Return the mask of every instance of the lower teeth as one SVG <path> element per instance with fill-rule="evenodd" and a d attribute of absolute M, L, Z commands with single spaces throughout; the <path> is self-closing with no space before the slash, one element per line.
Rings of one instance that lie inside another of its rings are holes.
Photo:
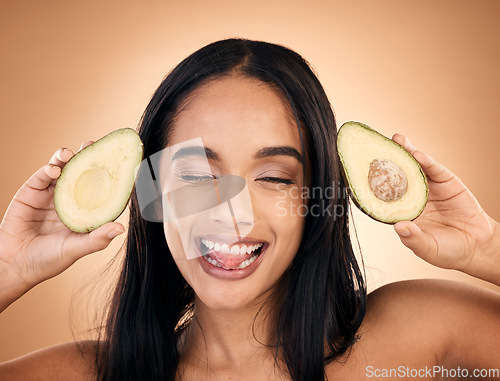
<path fill-rule="evenodd" d="M 255 261 L 255 260 L 258 256 L 258 254 L 254 254 L 253 256 L 248 259 L 244 261 L 237 267 L 234 269 L 243 269 L 247 267 Z M 203 256 L 203 258 L 213 265 L 217 267 L 223 268 L 227 270 L 231 270 L 222 266 L 215 260 L 207 256 Z"/>

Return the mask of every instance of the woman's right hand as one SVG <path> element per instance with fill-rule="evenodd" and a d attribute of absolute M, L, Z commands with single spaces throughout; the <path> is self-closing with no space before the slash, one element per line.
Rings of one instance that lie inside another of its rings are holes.
<path fill-rule="evenodd" d="M 123 233 L 125 229 L 122 224 L 115 222 L 108 223 L 89 233 L 77 233 L 72 231 L 61 222 L 54 208 L 53 198 L 56 181 L 60 174 L 63 167 L 74 154 L 70 149 L 59 149 L 52 157 L 48 164 L 39 169 L 18 191 L 11 202 L 0 225 L 0 284 L 1 288 L 23 290 L 21 294 L 25 292 L 37 284 L 62 272 L 80 258 L 88 254 L 104 249 L 118 235 Z M 91 142 L 83 143 L 81 149 Z M 15 284 L 1 284 L 5 282 L 14 282 Z"/>

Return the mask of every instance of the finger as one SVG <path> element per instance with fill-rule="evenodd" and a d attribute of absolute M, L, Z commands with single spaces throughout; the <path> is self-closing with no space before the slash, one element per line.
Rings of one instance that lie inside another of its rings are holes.
<path fill-rule="evenodd" d="M 68 244 L 68 251 L 75 260 L 92 253 L 102 250 L 108 246 L 112 240 L 125 231 L 125 229 L 123 225 L 117 222 L 110 222 L 89 233 L 79 234 L 71 244 Z"/>
<path fill-rule="evenodd" d="M 62 168 L 71 158 L 74 154 L 73 153 L 70 149 L 65 148 L 61 148 L 55 152 L 49 161 L 49 164 L 55 165 L 60 167 Z"/>
<path fill-rule="evenodd" d="M 429 155 L 421 151 L 417 150 L 406 136 L 401 134 L 396 134 L 392 137 L 394 141 L 402 146 L 418 161 L 424 172 L 431 180 L 435 182 L 440 183 L 446 182 L 456 178 L 456 176 L 448 169 L 441 164 L 437 162 Z"/>
<path fill-rule="evenodd" d="M 414 223 L 410 221 L 400 221 L 395 224 L 394 228 L 400 239 L 403 244 L 414 252 L 419 257 L 431 263 L 436 257 L 438 253 L 438 248 L 435 239 L 429 234 L 424 232 Z"/>
<path fill-rule="evenodd" d="M 393 140 L 394 141 L 400 145 L 413 155 L 413 154 L 416 150 L 416 147 L 410 142 L 409 138 L 404 135 L 400 134 L 396 133 L 398 134 L 394 134 L 392 138 Z"/>
<path fill-rule="evenodd" d="M 25 185 L 31 188 L 38 190 L 43 190 L 47 188 L 52 182 L 54 180 L 58 178 L 61 172 L 61 168 L 57 165 L 47 164 L 41 168 L 26 181 Z"/>
<path fill-rule="evenodd" d="M 94 143 L 93 141 L 85 141 L 87 142 L 83 142 L 80 147 L 79 150 L 80 151 L 90 145 Z"/>
<path fill-rule="evenodd" d="M 457 179 L 457 177 L 447 168 L 433 159 L 431 156 L 420 151 L 415 151 L 413 155 L 419 163 L 427 176 L 433 181 L 438 183 L 442 183 Z"/>
<path fill-rule="evenodd" d="M 86 247 L 93 252 L 101 250 L 108 246 L 111 241 L 119 235 L 123 233 L 125 229 L 123 225 L 117 222 L 110 222 L 93 231 L 87 235 L 87 242 Z"/>

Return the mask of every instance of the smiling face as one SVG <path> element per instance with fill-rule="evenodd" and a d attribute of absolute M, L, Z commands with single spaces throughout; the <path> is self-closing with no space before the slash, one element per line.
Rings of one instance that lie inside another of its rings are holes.
<path fill-rule="evenodd" d="M 302 200 L 297 197 L 297 187 L 303 187 L 303 169 L 301 161 L 301 143 L 298 130 L 289 106 L 275 90 L 263 82 L 238 75 L 234 75 L 208 82 L 193 92 L 175 120 L 168 146 L 181 145 L 189 140 L 202 138 L 204 155 L 200 155 L 199 149 L 188 148 L 172 162 L 172 174 L 183 184 L 210 183 L 212 176 L 236 175 L 246 181 L 245 191 L 232 199 L 230 205 L 226 202 L 201 214 L 195 214 L 174 222 L 164 222 L 164 230 L 169 248 L 181 273 L 194 290 L 199 300 L 209 307 L 217 309 L 237 309 L 256 304 L 268 295 L 292 261 L 301 242 L 305 218 L 299 211 Z M 194 249 L 198 255 L 194 258 L 189 252 Z"/>

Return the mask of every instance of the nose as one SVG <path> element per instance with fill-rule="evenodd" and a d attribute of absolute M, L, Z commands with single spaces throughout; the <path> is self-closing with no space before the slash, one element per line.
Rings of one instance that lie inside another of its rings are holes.
<path fill-rule="evenodd" d="M 208 211 L 210 220 L 229 229 L 233 228 L 236 235 L 239 236 L 245 236 L 253 229 L 254 223 L 254 217 L 251 199 L 248 187 L 244 179 L 240 177 L 240 181 L 243 180 L 244 187 L 242 186 L 235 181 L 220 193 L 220 203 Z"/>
<path fill-rule="evenodd" d="M 182 187 L 169 193 L 171 204 L 175 218 L 180 218 L 204 212 L 208 213 L 208 220 L 218 224 L 218 228 L 235 234 L 239 236 L 245 235 L 253 229 L 253 211 L 249 191 L 245 179 L 239 176 L 231 175 L 223 175 L 215 181 L 206 181 Z"/>

